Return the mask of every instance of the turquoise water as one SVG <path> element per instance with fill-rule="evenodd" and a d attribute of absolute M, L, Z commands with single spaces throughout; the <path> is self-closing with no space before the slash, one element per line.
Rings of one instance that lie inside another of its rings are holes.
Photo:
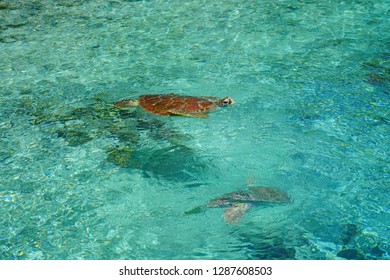
<path fill-rule="evenodd" d="M 0 1 L 0 259 L 390 259 L 389 152 L 390 17 L 388 1 L 292 1 L 180 1 L 79 1 L 73 0 L 15 1 Z M 165 93 L 169 92 L 199 96 L 231 96 L 237 102 L 233 106 L 213 112 L 208 119 L 155 116 L 139 110 L 117 110 L 111 106 L 116 100 L 146 93 Z M 188 210 L 223 194 L 244 189 L 247 184 L 277 187 L 290 195 L 292 204 L 254 206 L 238 224 L 227 224 L 222 218 L 223 208 L 214 208 L 195 215 L 182 215 Z"/>

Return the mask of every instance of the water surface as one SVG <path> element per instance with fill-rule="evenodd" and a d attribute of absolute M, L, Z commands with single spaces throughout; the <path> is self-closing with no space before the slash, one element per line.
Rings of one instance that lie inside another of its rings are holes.
<path fill-rule="evenodd" d="M 103 1 L 0 1 L 0 259 L 389 259 L 389 133 L 390 31 L 388 1 L 200 1 L 124 1 L 119 0 Z M 199 96 L 231 96 L 237 102 L 234 106 L 214 112 L 206 119 L 155 116 L 139 110 L 115 110 L 111 104 L 117 100 L 147 93 L 166 93 L 170 92 Z M 196 215 L 182 215 L 186 211 L 225 193 L 244 189 L 248 184 L 277 187 L 290 195 L 292 204 L 255 206 L 238 224 L 227 224 L 222 218 L 223 209 L 211 209 Z"/>

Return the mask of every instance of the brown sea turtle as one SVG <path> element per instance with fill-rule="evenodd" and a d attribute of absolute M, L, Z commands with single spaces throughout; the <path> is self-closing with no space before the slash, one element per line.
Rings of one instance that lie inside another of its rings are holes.
<path fill-rule="evenodd" d="M 221 99 L 216 97 L 206 97 L 184 96 L 173 94 L 152 94 L 150 95 L 141 95 L 137 100 L 131 99 L 123 99 L 116 102 L 114 106 L 118 108 L 125 108 L 138 106 L 151 113 L 166 116 L 185 116 L 203 118 L 208 118 L 207 113 L 222 107 L 234 104 L 234 99 L 227 97 Z"/>
<path fill-rule="evenodd" d="M 276 188 L 270 187 L 251 187 L 244 191 L 233 192 L 225 194 L 211 201 L 207 204 L 203 206 L 200 206 L 186 212 L 184 214 L 192 214 L 201 212 L 207 208 L 220 207 L 226 207 L 223 216 L 224 220 L 228 223 L 237 223 L 248 210 L 255 205 L 259 204 L 272 203 L 289 203 L 290 199 L 288 195 L 284 192 Z"/>

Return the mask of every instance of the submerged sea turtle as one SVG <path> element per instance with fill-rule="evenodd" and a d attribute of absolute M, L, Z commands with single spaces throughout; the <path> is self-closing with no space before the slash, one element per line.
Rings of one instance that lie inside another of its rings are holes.
<path fill-rule="evenodd" d="M 234 99 L 227 97 L 221 99 L 216 97 L 205 97 L 185 96 L 181 96 L 173 94 L 155 94 L 153 95 L 141 95 L 138 100 L 128 99 L 123 99 L 116 102 L 114 106 L 118 108 L 123 108 L 139 106 L 150 113 L 167 116 L 185 116 L 203 118 L 208 118 L 207 113 L 222 107 L 234 104 Z"/>
<path fill-rule="evenodd" d="M 284 192 L 278 189 L 271 187 L 250 187 L 248 190 L 244 191 L 233 192 L 226 194 L 211 201 L 207 204 L 203 206 L 197 207 L 189 211 L 185 212 L 185 214 L 191 214 L 198 213 L 202 211 L 207 208 L 220 207 L 227 207 L 224 212 L 223 217 L 226 222 L 231 223 L 237 223 L 248 210 L 253 206 L 257 204 L 268 203 L 286 203 L 290 202 L 289 196 Z"/>

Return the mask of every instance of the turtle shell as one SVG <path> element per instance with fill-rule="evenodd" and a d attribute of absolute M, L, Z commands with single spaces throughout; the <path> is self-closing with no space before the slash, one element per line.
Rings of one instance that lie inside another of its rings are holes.
<path fill-rule="evenodd" d="M 290 199 L 287 194 L 280 190 L 272 187 L 252 187 L 247 191 L 242 191 L 229 193 L 222 196 L 209 202 L 206 207 L 228 207 L 235 203 L 279 203 L 290 202 Z"/>
<path fill-rule="evenodd" d="M 203 97 L 185 96 L 181 96 L 173 94 L 157 94 L 155 95 L 141 95 L 139 98 L 139 105 L 145 110 L 152 113 L 165 116 L 178 115 L 190 116 L 199 117 L 207 117 L 206 113 L 216 109 L 223 105 L 220 104 L 221 99 L 213 97 Z"/>
<path fill-rule="evenodd" d="M 276 188 L 270 187 L 250 187 L 249 189 L 242 191 L 228 193 L 221 196 L 211 201 L 207 205 L 197 207 L 184 213 L 191 214 L 198 213 L 207 208 L 220 207 L 226 208 L 223 215 L 224 220 L 228 223 L 238 223 L 245 213 L 253 206 L 257 204 L 270 203 L 287 203 L 291 202 L 289 196 L 284 192 Z"/>

